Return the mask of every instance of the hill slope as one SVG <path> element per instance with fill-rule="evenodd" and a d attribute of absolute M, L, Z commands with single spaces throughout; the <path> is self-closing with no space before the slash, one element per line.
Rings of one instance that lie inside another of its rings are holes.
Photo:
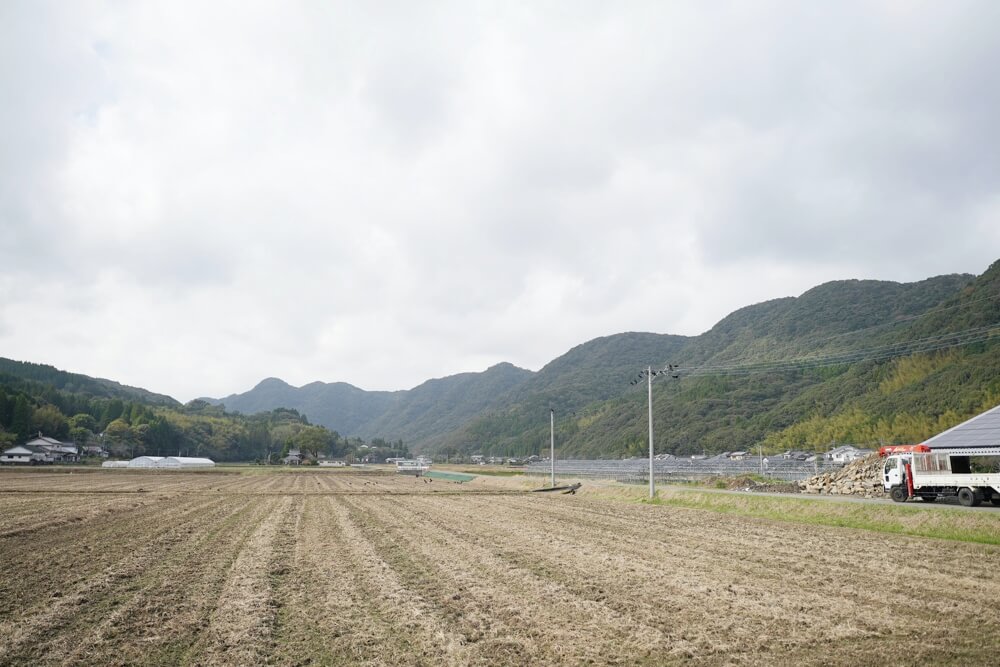
<path fill-rule="evenodd" d="M 408 391 L 395 393 L 393 403 L 383 415 L 362 427 L 360 433 L 364 437 L 392 440 L 394 434 L 407 433 L 406 443 L 418 449 L 432 444 L 442 434 L 455 430 L 471 419 L 493 408 L 501 397 L 520 388 L 534 376 L 533 372 L 505 363 L 494 366 L 481 373 L 465 373 L 428 381 Z"/>
<path fill-rule="evenodd" d="M 946 275 L 906 284 L 883 281 L 847 280 L 823 284 L 796 297 L 782 298 L 738 309 L 700 336 L 684 337 L 649 333 L 623 333 L 591 340 L 570 350 L 534 373 L 504 363 L 485 371 L 432 380 L 406 392 L 365 392 L 349 385 L 316 383 L 297 389 L 272 378 L 248 393 L 223 399 L 227 407 L 245 412 L 280 407 L 296 408 L 315 421 L 349 435 L 404 441 L 418 450 L 522 455 L 547 451 L 550 409 L 555 409 L 559 447 L 563 456 L 616 457 L 643 453 L 646 447 L 646 392 L 628 383 L 644 366 L 679 362 L 685 369 L 720 369 L 669 383 L 659 378 L 653 392 L 658 451 L 682 453 L 742 449 L 761 443 L 773 448 L 826 446 L 832 440 L 864 443 L 920 439 L 995 400 L 1000 403 L 1000 347 L 995 339 L 924 354 L 874 356 L 872 349 L 899 349 L 914 341 L 1000 325 L 1000 261 L 982 275 Z M 854 354 L 851 364 L 788 367 L 780 371 L 738 371 L 759 363 L 822 357 L 835 354 Z"/>
<path fill-rule="evenodd" d="M 21 383 L 35 383 L 52 387 L 57 390 L 73 394 L 81 394 L 96 398 L 108 398 L 139 402 L 150 405 L 179 406 L 179 402 L 169 396 L 151 392 L 145 389 L 127 386 L 113 381 L 60 370 L 52 366 L 0 358 L 0 374 L 3 378 L 2 384 L 15 388 Z"/>
<path fill-rule="evenodd" d="M 346 435 L 359 435 L 366 424 L 386 413 L 394 402 L 394 392 L 369 392 L 343 382 L 331 383 L 315 382 L 296 388 L 277 378 L 269 378 L 262 381 L 251 390 L 242 394 L 234 394 L 221 399 L 205 399 L 212 403 L 224 405 L 227 410 L 249 415 L 277 408 L 295 409 L 308 416 L 310 420 Z"/>

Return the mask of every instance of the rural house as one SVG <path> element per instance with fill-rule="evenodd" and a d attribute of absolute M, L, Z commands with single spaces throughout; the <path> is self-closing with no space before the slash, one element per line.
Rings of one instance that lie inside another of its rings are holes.
<path fill-rule="evenodd" d="M 53 438 L 40 435 L 25 444 L 6 449 L 0 456 L 0 463 L 14 463 L 27 464 L 79 462 L 79 451 L 75 443 L 62 442 Z"/>
<path fill-rule="evenodd" d="M 34 446 L 42 448 L 51 458 L 53 462 L 79 462 L 79 451 L 76 444 L 71 442 L 63 442 L 53 438 L 45 437 L 40 432 L 38 436 L 26 443 L 29 446 Z"/>
<path fill-rule="evenodd" d="M 287 456 L 282 459 L 282 463 L 286 465 L 300 465 L 305 458 L 299 449 L 290 449 Z"/>
<path fill-rule="evenodd" d="M 845 464 L 860 458 L 867 456 L 874 451 L 866 449 L 860 449 L 852 445 L 842 445 L 827 452 L 826 457 L 835 463 Z"/>
<path fill-rule="evenodd" d="M 47 459 L 45 451 L 40 447 L 25 445 L 17 445 L 3 451 L 0 455 L 0 464 L 28 464 L 49 463 L 52 461 Z"/>

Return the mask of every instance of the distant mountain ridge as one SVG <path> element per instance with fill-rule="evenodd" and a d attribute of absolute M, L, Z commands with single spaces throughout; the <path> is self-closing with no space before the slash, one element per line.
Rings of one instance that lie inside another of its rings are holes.
<path fill-rule="evenodd" d="M 359 431 L 368 423 L 384 414 L 392 403 L 394 392 L 376 391 L 366 391 L 344 382 L 327 383 L 315 382 L 296 388 L 277 378 L 267 378 L 244 394 L 233 394 L 222 399 L 204 398 L 210 403 L 225 406 L 227 410 L 248 414 L 271 410 L 271 405 L 295 409 L 304 414 L 314 423 L 323 425 L 344 435 L 360 435 Z"/>
<path fill-rule="evenodd" d="M 968 274 L 945 275 L 910 283 L 864 280 L 826 282 L 795 297 L 780 298 L 738 309 L 698 337 L 633 332 L 601 337 L 576 346 L 534 373 L 502 363 L 481 373 L 467 373 L 429 381 L 411 390 L 392 392 L 366 392 L 350 385 L 314 383 L 297 389 L 272 379 L 251 391 L 222 399 L 227 408 L 241 410 L 287 407 L 298 409 L 316 422 L 347 435 L 393 440 L 400 438 L 418 450 L 519 454 L 539 452 L 548 439 L 548 411 L 556 410 L 562 452 L 590 456 L 618 456 L 641 451 L 645 430 L 644 392 L 630 391 L 629 381 L 641 367 L 677 363 L 687 367 L 792 358 L 897 342 L 928 332 L 955 330 L 965 323 L 1000 323 L 999 261 L 979 277 Z M 1000 392 L 1000 372 L 994 381 L 974 372 L 979 381 L 949 392 L 937 375 L 924 379 L 924 395 L 910 385 L 887 397 L 877 392 L 884 375 L 899 371 L 895 362 L 860 363 L 833 369 L 734 380 L 726 377 L 684 379 L 671 407 L 659 387 L 655 411 L 665 427 L 658 439 L 666 452 L 742 448 L 790 428 L 803 419 L 831 420 L 848 408 L 864 413 L 872 423 L 903 411 L 918 410 L 925 424 L 946 410 L 971 411 L 970 400 Z M 990 368 L 1000 363 L 997 346 L 991 343 L 984 347 L 957 351 L 951 372 L 978 364 Z"/>
<path fill-rule="evenodd" d="M 833 442 L 868 443 L 916 442 L 1000 402 L 1000 260 L 980 275 L 945 275 L 911 283 L 862 280 L 833 281 L 813 288 L 796 297 L 786 297 L 739 308 L 698 337 L 632 332 L 600 337 L 573 347 L 534 373 L 503 362 L 482 371 L 429 380 L 409 390 L 370 392 L 343 382 L 315 382 L 296 388 L 277 378 L 266 378 L 248 392 L 205 401 L 248 415 L 289 407 L 344 436 L 404 443 L 415 451 L 523 455 L 548 451 L 550 409 L 555 413 L 558 456 L 613 457 L 640 455 L 647 450 L 646 389 L 629 384 L 641 368 L 675 363 L 686 369 L 677 383 L 660 377 L 653 391 L 657 451 L 679 453 L 744 449 L 761 445 L 772 449 L 821 447 Z M 131 418 L 145 419 L 136 405 L 180 407 L 172 397 L 39 364 L 0 359 L 0 384 L 10 396 L 29 394 L 37 407 L 52 402 L 66 413 L 124 410 Z M 236 455 L 226 438 L 222 410 L 196 401 L 180 408 L 180 412 L 223 421 L 193 439 L 210 438 L 203 445 Z M 743 373 L 725 371 L 781 361 L 780 370 Z M 827 356 L 846 359 L 835 364 L 816 365 L 787 363 Z M 263 436 L 237 451 L 263 451 L 270 445 Z M 13 398 L 0 405 L 10 422 Z M 887 356 L 871 354 L 876 349 L 897 351 Z M 687 369 L 710 369 L 699 375 Z M 188 428 L 182 418 L 174 426 Z"/>
<path fill-rule="evenodd" d="M 497 395 L 503 395 L 532 376 L 533 372 L 502 362 L 480 373 L 464 373 L 427 381 L 410 390 L 388 391 L 366 391 L 343 382 L 329 383 L 315 382 L 296 388 L 277 378 L 265 379 L 247 393 L 231 395 L 221 399 L 205 398 L 209 403 L 225 406 L 227 410 L 248 414 L 272 409 L 270 405 L 296 409 L 315 423 L 323 425 L 344 435 L 368 438 L 383 437 L 388 433 L 406 432 L 406 443 L 419 446 L 429 439 L 453 429 L 488 408 Z"/>

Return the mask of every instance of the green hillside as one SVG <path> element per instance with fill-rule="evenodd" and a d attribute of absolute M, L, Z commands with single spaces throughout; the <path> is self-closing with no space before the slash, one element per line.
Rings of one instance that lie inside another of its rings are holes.
<path fill-rule="evenodd" d="M 827 448 L 831 443 L 875 444 L 920 441 L 1000 402 L 1000 261 L 981 275 L 945 275 L 907 284 L 865 280 L 834 281 L 798 295 L 740 308 L 697 337 L 631 332 L 598 338 L 575 347 L 534 373 L 503 362 L 482 372 L 433 379 L 407 391 L 368 392 L 348 384 L 316 382 L 297 388 L 271 377 L 246 393 L 180 405 L 169 397 L 36 364 L 0 360 L 0 438 L 9 443 L 37 430 L 84 439 L 111 431 L 148 452 L 178 449 L 229 459 L 261 458 L 291 445 L 344 454 L 360 451 L 363 436 L 379 450 L 524 456 L 548 451 L 550 409 L 555 413 L 558 456 L 618 457 L 644 454 L 647 448 L 646 383 L 629 384 L 644 367 L 680 364 L 679 378 L 658 375 L 653 389 L 657 451 L 681 454 L 735 450 L 759 446 L 770 450 Z"/>
<path fill-rule="evenodd" d="M 548 451 L 550 409 L 555 411 L 558 447 L 562 456 L 617 457 L 642 454 L 647 448 L 646 391 L 629 383 L 643 367 L 676 363 L 683 367 L 680 380 L 659 376 L 653 392 L 657 450 L 676 453 L 715 452 L 762 445 L 770 449 L 825 448 L 832 442 L 871 444 L 920 440 L 999 402 L 997 328 L 1000 321 L 1000 262 L 981 275 L 946 275 L 906 284 L 885 281 L 845 280 L 820 285 L 796 297 L 782 298 L 738 309 L 702 335 L 691 337 L 632 332 L 603 337 L 578 345 L 534 373 L 503 364 L 486 371 L 433 380 L 407 392 L 365 392 L 352 386 L 316 383 L 297 389 L 270 379 L 248 393 L 223 399 L 227 406 L 246 412 L 286 405 L 335 430 L 390 441 L 402 440 L 422 452 L 524 456 Z"/>
<path fill-rule="evenodd" d="M 979 278 L 966 275 L 943 276 L 909 284 L 874 281 L 840 281 L 821 285 L 796 298 L 785 298 L 739 309 L 701 336 L 677 340 L 675 349 L 634 358 L 635 334 L 622 334 L 586 344 L 558 361 L 570 368 L 587 363 L 585 359 L 608 358 L 619 362 L 614 370 L 595 368 L 575 376 L 582 382 L 551 382 L 546 393 L 523 393 L 499 409 L 442 438 L 442 449 L 513 455 L 547 452 L 549 435 L 548 404 L 557 404 L 557 441 L 561 456 L 616 457 L 642 454 L 647 449 L 646 386 L 630 387 L 625 380 L 647 363 L 679 362 L 686 371 L 678 381 L 660 375 L 653 389 L 657 451 L 681 454 L 738 450 L 762 444 L 770 450 L 826 448 L 831 443 L 917 442 L 1000 402 L 1000 370 L 998 262 Z M 561 397 L 580 395 L 581 384 L 608 390 L 604 400 L 559 402 Z M 942 350 L 898 356 L 909 344 L 936 336 Z M 992 325 L 993 339 L 952 347 L 980 328 L 989 336 Z M 850 363 L 813 365 L 812 361 L 839 357 Z"/>
<path fill-rule="evenodd" d="M 151 392 L 144 389 L 122 385 L 114 381 L 63 371 L 48 365 L 18 361 L 0 358 L 0 385 L 11 387 L 29 387 L 34 385 L 71 394 L 81 394 L 95 398 L 121 399 L 127 401 L 138 401 L 148 405 L 180 406 L 179 402 L 168 396 Z"/>
<path fill-rule="evenodd" d="M 533 377 L 534 373 L 502 362 L 481 373 L 464 373 L 444 378 L 430 380 L 408 391 L 396 392 L 392 403 L 383 415 L 360 429 L 361 436 L 375 438 L 391 438 L 390 433 L 407 433 L 406 443 L 415 448 L 433 445 L 441 433 L 451 432 L 496 405 L 499 397 L 518 390 Z"/>

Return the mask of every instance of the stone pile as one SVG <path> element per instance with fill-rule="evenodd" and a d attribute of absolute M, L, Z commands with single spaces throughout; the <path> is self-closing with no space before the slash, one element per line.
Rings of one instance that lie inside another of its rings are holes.
<path fill-rule="evenodd" d="M 883 459 L 876 454 L 872 454 L 864 458 L 853 461 L 840 470 L 820 474 L 799 483 L 799 492 L 826 495 L 855 495 L 867 498 L 878 498 L 885 497 L 881 475 Z"/>

